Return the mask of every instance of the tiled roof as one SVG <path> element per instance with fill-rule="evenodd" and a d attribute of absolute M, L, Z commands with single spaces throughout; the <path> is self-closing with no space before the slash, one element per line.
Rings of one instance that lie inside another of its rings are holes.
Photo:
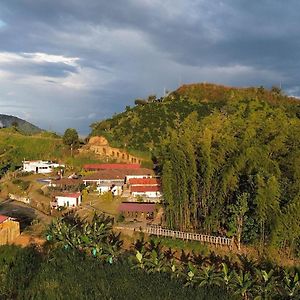
<path fill-rule="evenodd" d="M 85 164 L 83 168 L 87 170 L 108 170 L 125 169 L 138 169 L 140 168 L 140 164 Z"/>
<path fill-rule="evenodd" d="M 0 215 L 0 224 L 7 220 L 8 218 L 9 220 L 9 217 L 4 215 Z"/>
<path fill-rule="evenodd" d="M 118 210 L 122 212 L 154 212 L 155 210 L 155 203 L 146 203 L 128 202 L 124 202 L 120 204 Z"/>
<path fill-rule="evenodd" d="M 153 176 L 154 174 L 153 170 L 142 168 L 138 168 L 140 169 L 129 169 L 109 170 L 102 170 L 84 177 L 83 180 L 115 180 L 120 179 L 124 180 L 127 175 L 136 175 L 140 176 L 142 175 L 149 176 Z"/>
<path fill-rule="evenodd" d="M 63 185 L 78 185 L 84 182 L 80 179 L 63 178 L 62 179 L 54 180 L 51 181 L 52 184 Z"/>
<path fill-rule="evenodd" d="M 132 178 L 130 179 L 129 180 L 129 184 L 132 185 L 160 185 L 160 180 L 156 178 Z"/>
<path fill-rule="evenodd" d="M 82 193 L 78 192 L 76 193 L 63 193 L 56 196 L 57 197 L 64 197 L 73 198 L 77 198 L 82 195 L 80 194 Z"/>
<path fill-rule="evenodd" d="M 156 192 L 160 190 L 160 186 L 131 186 L 130 190 L 132 191 L 130 192 Z"/>

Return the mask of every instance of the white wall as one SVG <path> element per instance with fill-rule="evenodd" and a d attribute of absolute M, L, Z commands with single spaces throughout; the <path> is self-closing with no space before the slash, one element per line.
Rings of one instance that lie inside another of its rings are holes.
<path fill-rule="evenodd" d="M 142 196 L 151 198 L 154 197 L 152 198 L 160 197 L 161 195 L 161 194 L 158 190 L 158 192 L 149 191 L 147 192 L 132 192 L 132 194 L 134 197 L 138 196 Z"/>
<path fill-rule="evenodd" d="M 70 207 L 77 206 L 77 198 L 78 200 L 78 205 L 82 204 L 81 203 L 81 196 L 77 197 L 79 198 L 72 197 L 60 196 L 56 196 L 57 205 L 60 206 L 65 206 Z"/>
<path fill-rule="evenodd" d="M 47 174 L 52 172 L 54 168 L 59 167 L 60 165 L 56 163 L 53 163 L 45 161 L 27 161 L 23 162 L 23 171 L 28 172 L 33 172 L 43 174 Z"/>

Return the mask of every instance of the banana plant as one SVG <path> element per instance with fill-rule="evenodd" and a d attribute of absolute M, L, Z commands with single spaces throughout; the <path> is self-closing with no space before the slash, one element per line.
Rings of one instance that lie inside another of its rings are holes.
<path fill-rule="evenodd" d="M 234 270 L 234 275 L 233 279 L 229 285 L 231 290 L 233 291 L 234 295 L 241 295 L 244 300 L 248 300 L 252 295 L 253 289 L 253 279 L 250 273 L 251 272 L 245 272 L 241 269 L 239 273 L 236 273 Z"/>
<path fill-rule="evenodd" d="M 256 295 L 255 300 L 269 299 L 273 299 L 277 294 L 278 296 L 277 286 L 278 288 L 278 283 L 277 281 L 278 277 L 274 276 L 274 270 L 271 270 L 268 272 L 264 270 L 257 269 L 256 272 L 257 273 L 256 282 L 257 283 L 254 287 Z"/>
<path fill-rule="evenodd" d="M 219 286 L 222 284 L 223 280 L 222 275 L 218 272 L 216 270 L 214 266 L 208 266 L 203 268 L 202 268 L 198 277 L 199 287 L 210 286 L 214 286 L 212 285 Z"/>
<path fill-rule="evenodd" d="M 282 284 L 282 288 L 281 292 L 282 296 L 286 297 L 289 299 L 300 299 L 300 286 L 299 273 L 295 271 L 293 272 L 289 272 L 285 270 L 284 271 L 284 275 Z"/>
<path fill-rule="evenodd" d="M 230 271 L 228 266 L 227 264 L 223 262 L 222 265 L 222 274 L 223 282 L 227 290 L 228 290 L 234 275 L 233 271 Z"/>
<path fill-rule="evenodd" d="M 197 285 L 198 281 L 198 273 L 199 273 L 197 268 L 190 262 L 188 262 L 187 267 L 187 269 L 185 275 L 185 286 L 193 286 Z"/>

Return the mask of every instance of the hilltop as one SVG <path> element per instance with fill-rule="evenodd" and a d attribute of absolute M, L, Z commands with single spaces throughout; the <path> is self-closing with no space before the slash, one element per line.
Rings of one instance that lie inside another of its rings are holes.
<path fill-rule="evenodd" d="M 0 128 L 4 128 L 11 127 L 15 126 L 20 131 L 25 134 L 34 134 L 42 132 L 42 129 L 24 120 L 14 116 L 2 114 L 0 114 Z"/>
<path fill-rule="evenodd" d="M 90 136 L 94 136 L 98 135 L 105 136 L 113 146 L 144 151 L 153 150 L 166 136 L 168 131 L 179 127 L 180 125 L 191 113 L 196 112 L 199 120 L 209 115 L 214 111 L 223 111 L 230 114 L 228 107 L 234 103 L 248 102 L 252 100 L 258 100 L 263 102 L 272 106 L 281 107 L 291 117 L 300 116 L 300 101 L 296 98 L 285 96 L 279 88 L 274 87 L 270 90 L 260 87 L 237 88 L 204 83 L 184 85 L 164 97 L 158 98 L 154 96 L 149 96 L 147 100 L 141 99 L 136 99 L 134 107 L 126 107 L 125 111 L 110 118 L 102 121 L 97 122 L 91 125 L 92 130 Z"/>

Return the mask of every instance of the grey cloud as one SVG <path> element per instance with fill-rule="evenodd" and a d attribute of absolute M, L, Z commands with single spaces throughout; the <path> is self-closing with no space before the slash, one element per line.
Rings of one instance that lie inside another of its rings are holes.
<path fill-rule="evenodd" d="M 148 93 L 162 94 L 163 88 L 174 89 L 181 83 L 205 81 L 235 85 L 263 85 L 268 86 L 281 83 L 288 93 L 300 95 L 299 69 L 300 55 L 300 23 L 298 13 L 300 9 L 300 1 L 292 0 L 287 3 L 269 0 L 256 1 L 160 0 L 88 0 L 84 1 L 76 0 L 2 0 L 0 4 L 0 19 L 6 24 L 0 28 L 0 52 L 17 53 L 41 53 L 58 56 L 79 58 L 75 64 L 67 64 L 62 61 L 53 62 L 43 61 L 23 61 L 13 65 L 0 64 L 0 87 L 8 93 L 13 91 L 17 94 L 15 98 L 21 105 L 24 101 L 37 110 L 27 108 L 27 115 L 40 124 L 53 127 L 60 131 L 67 127 L 75 127 L 86 133 L 91 122 L 111 116 L 115 112 L 121 111 L 137 97 L 145 97 Z M 23 80 L 15 81 L 4 76 L 1 71 L 13 73 L 12 78 L 23 76 Z M 35 76 L 35 81 L 31 83 L 26 80 L 26 76 Z M 5 100 L 5 94 L 0 95 L 0 103 Z M 37 106 L 42 101 L 42 108 Z"/>

